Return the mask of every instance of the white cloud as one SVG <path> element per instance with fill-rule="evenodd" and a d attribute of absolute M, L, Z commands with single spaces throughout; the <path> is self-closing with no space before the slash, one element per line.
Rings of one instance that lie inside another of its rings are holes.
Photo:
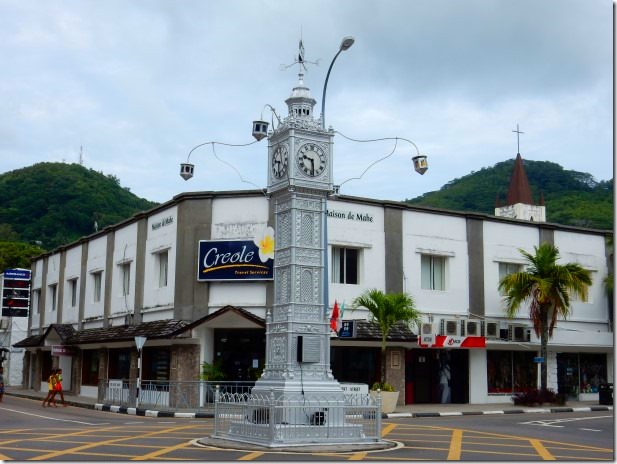
<path fill-rule="evenodd" d="M 296 67 L 280 72 L 280 65 L 292 62 L 301 30 L 308 60 L 320 60 L 320 67 L 310 67 L 305 79 L 320 109 L 322 86 L 330 63 L 343 36 L 355 35 L 355 46 L 340 55 L 329 79 L 326 111 L 327 123 L 351 138 L 365 139 L 396 136 L 411 139 L 429 158 L 430 169 L 422 178 L 413 172 L 410 160 L 416 150 L 402 142 L 394 155 L 370 169 L 361 180 L 345 184 L 344 193 L 390 199 L 409 198 L 440 187 L 449 180 L 516 155 L 515 124 L 521 125 L 521 153 L 527 159 L 548 160 L 607 179 L 612 173 L 612 4 L 563 0 L 497 2 L 492 0 L 344 1 L 317 0 L 306 5 L 274 1 L 138 1 L 6 0 L 0 7 L 0 55 L 4 59 L 0 90 L 0 173 L 38 162 L 57 160 L 77 161 L 82 144 L 87 166 L 116 176 L 137 195 L 162 202 L 183 191 L 253 188 L 241 182 L 234 170 L 216 160 L 207 146 L 190 157 L 196 165 L 196 178 L 184 183 L 177 172 L 193 146 L 211 140 L 233 143 L 250 143 L 250 121 L 259 117 L 266 102 L 286 116 L 285 100 L 296 82 Z M 335 180 L 341 181 L 360 174 L 369 164 L 391 152 L 392 143 L 354 144 L 337 135 L 335 142 Z M 231 162 L 249 181 L 266 186 L 266 142 L 243 148 L 216 147 L 220 157 Z"/>

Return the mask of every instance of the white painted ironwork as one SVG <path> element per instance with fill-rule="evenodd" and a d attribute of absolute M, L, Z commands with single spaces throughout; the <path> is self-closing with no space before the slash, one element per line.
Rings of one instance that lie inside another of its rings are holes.
<path fill-rule="evenodd" d="M 354 394 L 341 396 L 324 394 L 283 396 L 276 398 L 274 388 L 267 394 L 255 394 L 221 393 L 218 388 L 215 393 L 215 424 L 213 437 L 250 443 L 271 447 L 294 446 L 302 446 L 312 444 L 362 444 L 379 442 L 381 433 L 381 395 L 375 396 Z"/>

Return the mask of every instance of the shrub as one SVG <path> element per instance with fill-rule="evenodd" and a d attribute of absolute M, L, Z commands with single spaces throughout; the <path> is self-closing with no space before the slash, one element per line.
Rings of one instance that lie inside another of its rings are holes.
<path fill-rule="evenodd" d="M 512 399 L 515 405 L 521 405 L 528 406 L 541 405 L 545 403 L 561 406 L 566 404 L 566 394 L 559 394 L 550 389 L 540 390 L 542 389 L 531 389 L 527 391 L 518 393 L 512 395 Z"/>
<path fill-rule="evenodd" d="M 388 383 L 375 382 L 372 387 L 372 391 L 380 390 L 383 392 L 394 392 L 395 390 L 393 386 Z"/>

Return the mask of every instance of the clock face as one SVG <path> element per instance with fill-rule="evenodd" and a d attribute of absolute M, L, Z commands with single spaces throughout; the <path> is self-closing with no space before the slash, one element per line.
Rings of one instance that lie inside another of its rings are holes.
<path fill-rule="evenodd" d="M 274 151 L 272 158 L 272 165 L 271 163 L 272 173 L 273 177 L 279 179 L 283 177 L 287 173 L 288 159 L 288 153 L 287 148 L 283 145 L 279 145 Z"/>
<path fill-rule="evenodd" d="M 319 176 L 324 170 L 327 164 L 325 153 L 321 147 L 314 143 L 306 143 L 300 147 L 297 153 L 297 162 L 300 169 L 303 173 L 311 177 Z"/>

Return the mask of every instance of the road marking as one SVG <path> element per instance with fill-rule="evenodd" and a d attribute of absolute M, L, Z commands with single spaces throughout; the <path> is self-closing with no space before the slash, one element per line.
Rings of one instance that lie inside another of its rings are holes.
<path fill-rule="evenodd" d="M 263 455 L 265 453 L 263 452 L 256 451 L 251 453 L 250 453 L 243 456 L 237 459 L 238 460 L 242 461 L 245 460 L 252 460 L 257 458 Z"/>
<path fill-rule="evenodd" d="M 367 454 L 367 452 L 360 452 L 352 455 L 348 460 L 364 460 Z"/>
<path fill-rule="evenodd" d="M 602 432 L 602 430 L 595 429 L 583 428 L 578 429 L 580 430 L 589 431 L 598 432 Z"/>
<path fill-rule="evenodd" d="M 583 420 L 599 419 L 606 418 L 611 418 L 614 416 L 595 416 L 593 417 L 567 418 L 555 419 L 538 420 L 520 423 L 520 425 L 537 425 L 551 427 L 564 427 L 564 425 L 553 425 L 567 422 L 571 422 Z"/>
<path fill-rule="evenodd" d="M 144 438 L 156 436 L 156 435 L 169 433 L 179 429 L 194 428 L 191 424 L 186 426 L 177 428 L 172 428 L 157 430 L 148 433 L 116 439 L 106 440 L 92 443 L 88 443 L 77 447 L 56 451 L 36 457 L 30 458 L 30 460 L 48 460 L 60 456 L 70 454 L 77 454 L 81 451 L 102 446 L 112 445 L 118 442 L 133 440 L 138 440 Z M 183 446 L 188 446 L 189 443 L 184 443 Z M 118 427 L 112 427 L 113 429 Z"/>
<path fill-rule="evenodd" d="M 543 460 L 556 460 L 556 458 L 548 451 L 540 440 L 534 439 L 530 439 L 529 441 L 530 443 Z"/>
<path fill-rule="evenodd" d="M 0 408 L 0 410 L 4 410 L 21 414 L 26 415 L 47 419 L 58 421 L 76 423 L 86 425 L 98 426 L 99 425 L 106 425 L 109 423 L 91 423 L 85 422 L 66 419 L 62 419 L 53 417 L 46 416 L 38 414 L 28 413 L 23 411 L 15 410 L 7 408 Z"/>
<path fill-rule="evenodd" d="M 462 444 L 463 431 L 459 429 L 452 430 L 452 435 L 447 460 L 460 460 Z"/>
<path fill-rule="evenodd" d="M 384 437 L 389 433 L 396 427 L 397 427 L 397 424 L 392 423 L 390 424 L 389 424 L 385 427 L 382 430 L 382 437 Z"/>
<path fill-rule="evenodd" d="M 176 445 L 164 448 L 142 456 L 135 457 L 131 460 L 151 460 L 160 456 L 164 454 L 167 454 L 175 450 L 184 448 L 192 444 L 189 442 L 185 442 Z"/>

